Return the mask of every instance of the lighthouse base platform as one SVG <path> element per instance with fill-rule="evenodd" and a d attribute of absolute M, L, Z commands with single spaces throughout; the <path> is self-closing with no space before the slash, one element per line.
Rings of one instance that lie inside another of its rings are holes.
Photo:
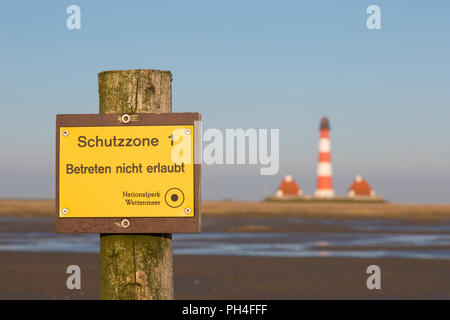
<path fill-rule="evenodd" d="M 346 196 L 322 197 L 318 197 L 310 195 L 304 195 L 302 196 L 281 196 L 283 197 L 273 196 L 268 197 L 263 201 L 284 202 L 341 202 L 358 203 L 362 203 L 366 202 L 375 203 L 380 202 L 378 203 L 386 202 L 383 198 L 379 196 L 352 196 L 354 197 Z"/>
<path fill-rule="evenodd" d="M 334 190 L 330 189 L 318 189 L 320 190 L 316 190 L 314 194 L 314 197 L 319 198 L 331 198 L 335 197 L 335 193 Z"/>

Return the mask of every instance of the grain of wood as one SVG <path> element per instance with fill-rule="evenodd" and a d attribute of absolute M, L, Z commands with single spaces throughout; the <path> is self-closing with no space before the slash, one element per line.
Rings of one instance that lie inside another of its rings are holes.
<path fill-rule="evenodd" d="M 106 71 L 99 73 L 98 77 L 99 89 L 99 103 L 100 113 L 167 113 L 172 111 L 171 86 L 172 77 L 170 71 L 148 70 L 127 70 L 125 71 Z"/>
<path fill-rule="evenodd" d="M 171 234 L 148 234 L 142 235 L 130 234 L 126 235 L 116 234 L 102 234 L 100 238 L 101 274 L 100 299 L 109 300 L 146 300 L 155 299 L 160 300 L 173 299 L 173 272 L 172 239 Z M 146 70 L 126 70 L 122 71 L 107 71 L 99 73 L 98 77 L 99 89 L 99 107 L 100 113 L 168 113 L 172 111 L 171 90 L 171 83 L 172 77 L 170 71 Z"/>

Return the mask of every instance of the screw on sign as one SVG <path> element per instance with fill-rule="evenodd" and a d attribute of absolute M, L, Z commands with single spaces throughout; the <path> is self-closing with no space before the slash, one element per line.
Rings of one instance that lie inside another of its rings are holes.
<path fill-rule="evenodd" d="M 131 119 L 130 115 L 126 114 L 123 114 L 121 118 L 123 124 L 124 123 L 128 123 L 132 120 Z"/>
<path fill-rule="evenodd" d="M 171 113 L 171 73 L 167 71 L 150 70 L 103 71 L 98 75 L 99 85 L 100 114 L 83 114 L 57 115 L 56 128 L 56 228 L 59 233 L 100 233 L 101 276 L 100 299 L 173 299 L 172 233 L 200 233 L 200 173 L 201 165 L 193 161 L 194 147 L 201 138 L 201 134 L 197 127 L 202 119 L 200 113 Z M 173 154 L 181 144 L 184 148 L 182 154 L 189 155 L 174 162 Z M 129 82 L 138 85 L 128 86 Z"/>
<path fill-rule="evenodd" d="M 121 222 L 121 226 L 124 228 L 128 228 L 130 225 L 130 221 L 127 219 L 123 219 Z"/>

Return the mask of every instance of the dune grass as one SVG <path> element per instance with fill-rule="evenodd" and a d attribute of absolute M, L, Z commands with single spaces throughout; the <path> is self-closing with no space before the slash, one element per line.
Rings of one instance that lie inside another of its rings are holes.
<path fill-rule="evenodd" d="M 327 202 L 245 202 L 223 201 L 202 201 L 202 214 L 205 216 L 274 216 L 278 215 L 283 216 L 311 217 L 326 217 L 337 218 L 341 217 L 352 218 L 413 218 L 424 219 L 431 218 L 446 219 L 450 218 L 450 205 L 401 204 L 389 203 Z M 0 200 L 0 216 L 12 216 L 55 217 L 55 204 L 53 200 L 6 200 Z"/>

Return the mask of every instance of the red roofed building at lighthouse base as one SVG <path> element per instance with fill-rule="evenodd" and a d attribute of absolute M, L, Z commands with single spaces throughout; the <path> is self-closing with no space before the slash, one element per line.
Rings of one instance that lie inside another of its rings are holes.
<path fill-rule="evenodd" d="M 288 174 L 285 177 L 279 186 L 276 195 L 277 198 L 290 197 L 298 197 L 302 196 L 303 193 L 301 189 L 298 185 L 294 180 L 292 176 Z"/>
<path fill-rule="evenodd" d="M 367 181 L 362 178 L 361 175 L 356 175 L 355 179 L 349 189 L 348 196 L 351 197 L 375 197 L 375 192 L 367 182 Z"/>

